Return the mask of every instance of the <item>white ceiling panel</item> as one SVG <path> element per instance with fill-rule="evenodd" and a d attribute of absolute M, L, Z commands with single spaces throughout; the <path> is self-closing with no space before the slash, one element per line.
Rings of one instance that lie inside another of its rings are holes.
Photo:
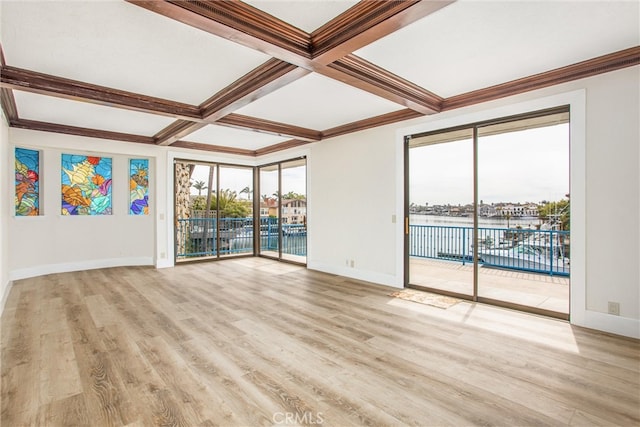
<path fill-rule="evenodd" d="M 25 119 L 87 128 L 149 136 L 153 135 L 174 121 L 174 119 L 167 117 L 132 111 L 58 98 L 40 95 L 19 91 L 13 91 L 20 118 Z"/>
<path fill-rule="evenodd" d="M 182 140 L 193 142 L 251 150 L 255 150 L 289 140 L 290 138 L 285 138 L 269 134 L 241 130 L 229 127 L 214 125 L 208 125 L 182 139 Z"/>
<path fill-rule="evenodd" d="M 322 1 L 314 0 L 253 0 L 245 2 L 259 9 L 308 33 L 312 32 L 357 3 L 357 1 L 345 0 L 326 0 Z"/>
<path fill-rule="evenodd" d="M 0 42 L 8 65 L 121 90 L 197 105 L 269 59 L 265 54 L 210 34 L 122 0 L 0 0 Z M 460 0 L 355 52 L 368 61 L 419 85 L 445 98 L 543 72 L 640 45 L 640 1 L 571 1 L 559 0 L 492 1 Z M 401 105 L 316 73 L 312 73 L 272 92 L 273 85 L 257 89 L 246 95 L 253 101 L 233 113 L 320 131 L 404 109 Z M 171 118 L 22 92 L 14 90 L 19 118 L 102 130 L 152 136 L 173 122 Z M 353 0 L 248 0 L 250 4 L 307 32 L 312 32 L 357 3 Z M 220 126 L 210 125 L 182 139 L 193 142 L 254 150 L 282 142 L 290 138 Z"/>
<path fill-rule="evenodd" d="M 459 1 L 360 50 L 356 54 L 441 96 L 448 97 L 561 67 L 640 44 L 640 2 L 634 1 Z"/>
<path fill-rule="evenodd" d="M 266 55 L 204 32 L 123 1 L 2 1 L 2 43 L 8 65 L 95 84 L 197 105 L 270 58 Z"/>
<path fill-rule="evenodd" d="M 352 87 L 332 79 L 316 74 L 310 74 L 238 110 L 237 113 L 316 130 L 326 130 L 341 125 L 405 108 L 400 105 Z"/>

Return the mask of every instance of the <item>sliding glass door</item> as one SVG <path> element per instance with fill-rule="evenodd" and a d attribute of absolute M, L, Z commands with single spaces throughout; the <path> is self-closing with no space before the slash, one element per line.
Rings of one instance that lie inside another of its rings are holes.
<path fill-rule="evenodd" d="M 227 165 L 218 166 L 219 174 L 219 184 L 213 206 L 217 209 L 219 219 L 218 223 L 219 251 L 220 256 L 227 256 L 243 254 L 253 254 L 253 168 Z"/>
<path fill-rule="evenodd" d="M 280 204 L 282 235 L 282 245 L 281 258 L 285 260 L 301 263 L 306 263 L 307 240 L 307 209 L 306 186 L 306 159 L 298 159 L 281 163 L 280 167 L 281 175 L 281 195 Z"/>
<path fill-rule="evenodd" d="M 524 120 L 477 127 L 478 173 L 478 197 L 481 211 L 478 241 L 478 254 L 480 266 L 478 270 L 478 296 L 486 301 L 500 301 L 537 310 L 569 314 L 569 232 L 569 143 L 568 112 Z"/>
<path fill-rule="evenodd" d="M 565 318 L 569 315 L 570 240 L 569 165 L 569 116 L 567 107 L 533 113 L 407 137 L 407 214 L 409 222 L 407 244 L 408 285 L 464 298 Z"/>
<path fill-rule="evenodd" d="M 280 258 L 280 217 L 279 202 L 280 198 L 279 169 L 279 164 L 260 167 L 259 171 L 260 207 L 260 243 L 259 247 L 261 255 L 277 258 Z"/>
<path fill-rule="evenodd" d="M 410 273 L 409 284 L 432 288 L 456 295 L 473 296 L 473 263 L 472 256 L 473 226 L 473 131 L 469 128 L 429 135 L 412 141 L 409 146 L 409 239 Z"/>
<path fill-rule="evenodd" d="M 253 168 L 240 166 L 177 160 L 174 165 L 175 181 L 175 253 L 176 261 L 182 261 L 226 257 L 234 255 L 253 254 Z"/>
<path fill-rule="evenodd" d="M 297 159 L 259 167 L 260 213 L 260 255 L 298 263 L 306 263 L 307 237 L 306 158 Z"/>

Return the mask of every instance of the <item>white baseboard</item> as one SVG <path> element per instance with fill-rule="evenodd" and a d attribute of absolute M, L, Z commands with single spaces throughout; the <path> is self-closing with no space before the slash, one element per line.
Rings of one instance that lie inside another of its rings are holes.
<path fill-rule="evenodd" d="M 309 269 L 350 278 L 397 288 L 402 288 L 403 286 L 398 284 L 398 281 L 395 275 L 380 273 L 356 269 L 358 268 L 341 267 L 329 264 L 318 262 L 308 261 L 307 268 Z"/>
<path fill-rule="evenodd" d="M 104 268 L 125 266 L 154 265 L 154 261 L 152 257 L 133 257 L 129 258 L 118 258 L 93 260 L 69 263 L 51 264 L 38 266 L 10 271 L 9 276 L 10 280 L 17 280 L 49 274 Z"/>
<path fill-rule="evenodd" d="M 617 316 L 599 312 L 586 310 L 583 315 L 580 321 L 573 322 L 573 318 L 571 323 L 575 325 L 598 330 L 615 334 L 633 338 L 640 339 L 640 320 Z"/>

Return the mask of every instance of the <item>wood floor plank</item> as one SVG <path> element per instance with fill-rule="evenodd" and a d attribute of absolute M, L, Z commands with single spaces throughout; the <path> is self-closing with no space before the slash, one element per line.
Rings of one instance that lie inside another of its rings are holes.
<path fill-rule="evenodd" d="M 443 309 L 390 297 L 394 289 L 259 258 L 243 258 L 211 263 L 185 264 L 169 269 L 125 267 L 48 275 L 14 282 L 1 320 L 1 426 L 145 426 L 149 425 L 190 426 L 324 425 L 328 426 L 561 425 L 640 425 L 640 341 L 572 326 L 568 323 L 467 302 Z"/>
<path fill-rule="evenodd" d="M 46 404 L 56 400 L 64 399 L 82 393 L 82 385 L 70 332 L 66 328 L 55 332 L 51 332 L 41 335 L 39 366 L 40 388 L 40 404 Z"/>
<path fill-rule="evenodd" d="M 88 426 L 92 424 L 84 399 L 84 394 L 80 393 L 66 398 L 56 400 L 44 405 L 40 406 L 34 425 L 57 427 L 58 426 L 62 427 L 67 426 Z"/>
<path fill-rule="evenodd" d="M 96 327 L 100 328 L 111 324 L 120 323 L 120 317 L 117 312 L 113 310 L 102 295 L 92 295 L 84 298 L 84 302 L 88 309 L 91 317 Z"/>
<path fill-rule="evenodd" d="M 142 353 L 154 368 L 165 384 L 170 386 L 169 394 L 175 398 L 181 405 L 181 414 L 190 425 L 200 425 L 211 418 L 218 418 L 220 414 L 212 403 L 209 397 L 211 393 L 207 384 L 191 369 L 186 360 L 181 357 L 162 337 L 156 337 L 138 343 Z"/>

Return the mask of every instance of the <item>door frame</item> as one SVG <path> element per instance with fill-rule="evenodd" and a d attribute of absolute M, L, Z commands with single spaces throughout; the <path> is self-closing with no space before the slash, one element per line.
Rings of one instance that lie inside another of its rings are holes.
<path fill-rule="evenodd" d="M 571 125 L 573 118 L 571 114 L 571 103 L 566 103 L 561 105 L 493 118 L 484 119 L 448 127 L 435 128 L 429 131 L 417 132 L 403 135 L 402 147 L 404 172 L 403 177 L 403 219 L 403 287 L 414 288 L 470 301 L 484 303 L 565 320 L 570 320 L 573 307 L 572 300 L 572 292 L 573 272 L 570 277 L 569 299 L 568 303 L 569 313 L 559 312 L 486 297 L 479 295 L 478 254 L 474 250 L 473 261 L 473 291 L 472 295 L 418 285 L 410 284 L 410 221 L 410 196 L 409 192 L 410 176 L 409 146 L 412 138 L 425 136 L 465 129 L 472 129 L 473 135 L 472 143 L 473 147 L 473 247 L 478 249 L 478 228 L 478 147 L 479 143 L 478 128 L 561 113 L 569 113 L 569 149 L 572 153 Z M 572 164 L 569 164 L 569 171 L 570 194 L 572 194 Z M 571 233 L 573 236 L 573 225 Z"/>
<path fill-rule="evenodd" d="M 220 167 L 231 167 L 252 170 L 252 182 L 255 190 L 255 177 L 256 171 L 254 166 L 221 162 L 202 160 L 196 160 L 179 157 L 174 157 L 171 161 L 171 174 L 173 183 L 172 190 L 172 209 L 173 223 L 172 227 L 173 245 L 173 257 L 174 265 L 185 263 L 197 262 L 216 261 L 223 259 L 229 259 L 247 257 L 252 257 L 256 255 L 255 246 L 255 236 L 254 238 L 253 251 L 244 253 L 232 254 L 220 254 L 220 221 L 216 220 L 216 224 L 215 255 L 196 257 L 192 259 L 182 259 L 178 260 L 177 256 L 178 236 L 177 224 L 178 220 L 176 213 L 176 202 L 177 184 L 175 178 L 176 163 L 181 162 L 194 165 L 195 166 L 200 165 L 210 167 L 215 167 L 215 187 L 216 195 L 219 194 L 220 186 Z M 216 211 L 216 219 L 219 218 L 219 207 Z M 255 226 L 255 208 L 254 210 L 254 228 Z"/>
<path fill-rule="evenodd" d="M 299 262 L 294 260 L 283 258 L 282 244 L 283 240 L 282 217 L 282 165 L 297 160 L 305 160 L 305 187 L 308 188 L 308 169 L 307 171 L 308 161 L 306 155 L 295 157 L 268 163 L 262 164 L 256 166 L 254 175 L 256 188 L 260 191 L 260 171 L 261 167 L 277 166 L 278 175 L 277 180 L 278 184 L 278 203 L 277 207 L 278 215 L 278 257 L 266 255 L 261 252 L 260 233 L 260 198 L 254 198 L 254 237 L 254 252 L 257 256 L 297 265 L 307 266 L 306 260 L 307 256 L 305 254 L 305 262 Z M 308 253 L 308 228 L 307 231 L 307 238 L 305 252 Z M 305 190 L 307 201 L 308 208 L 308 190 Z"/>

